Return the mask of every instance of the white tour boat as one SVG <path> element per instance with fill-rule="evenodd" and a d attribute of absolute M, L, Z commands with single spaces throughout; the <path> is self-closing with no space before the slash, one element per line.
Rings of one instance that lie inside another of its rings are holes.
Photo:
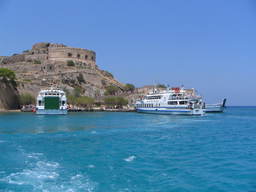
<path fill-rule="evenodd" d="M 164 91 L 154 91 L 151 93 L 145 96 L 145 98 L 136 102 L 135 106 L 137 112 L 147 113 L 158 114 L 181 115 L 203 115 L 205 112 L 203 108 L 204 104 L 201 96 L 196 95 L 195 90 L 193 89 L 176 88 L 172 88 Z"/>
<path fill-rule="evenodd" d="M 67 114 L 67 100 L 65 92 L 61 90 L 50 88 L 52 89 L 42 90 L 40 91 L 37 97 L 36 112 L 36 114 L 63 114 L 63 115 Z"/>
<path fill-rule="evenodd" d="M 213 104 L 206 104 L 205 107 L 205 112 L 208 113 L 219 113 L 224 112 L 225 107 L 226 103 L 226 99 L 225 99 L 221 102 L 223 103 Z"/>

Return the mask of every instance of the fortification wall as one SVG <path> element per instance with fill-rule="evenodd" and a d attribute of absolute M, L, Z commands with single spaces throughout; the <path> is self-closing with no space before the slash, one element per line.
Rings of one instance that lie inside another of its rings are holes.
<path fill-rule="evenodd" d="M 36 61 L 34 60 L 39 61 L 43 61 L 48 59 L 48 54 L 44 54 L 40 53 L 41 54 L 32 54 L 28 55 L 30 54 L 25 55 L 25 60 L 29 62 L 32 61 Z"/>
<path fill-rule="evenodd" d="M 63 47 L 52 46 L 48 47 L 48 60 L 50 61 L 54 61 L 67 62 L 68 60 L 72 60 L 75 62 L 79 62 L 84 63 L 88 65 L 91 65 L 94 69 L 96 66 L 96 53 L 92 51 L 84 49 L 79 48 Z"/>

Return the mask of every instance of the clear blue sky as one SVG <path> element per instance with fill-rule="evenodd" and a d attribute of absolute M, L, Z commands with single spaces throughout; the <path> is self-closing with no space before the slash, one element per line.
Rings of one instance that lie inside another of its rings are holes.
<path fill-rule="evenodd" d="M 175 86 L 182 85 L 195 88 L 205 97 L 208 102 L 214 102 L 226 96 L 230 105 L 256 105 L 256 1 L 252 0 L 141 0 L 47 0 L 40 1 L 30 0 L 0 0 L 0 55 L 10 55 L 30 48 L 34 43 L 43 41 L 61 43 L 71 46 L 93 49 L 97 52 L 97 63 L 101 68 L 112 72 L 119 81 L 126 83 L 132 83 L 138 86 L 156 83 L 163 83 Z"/>

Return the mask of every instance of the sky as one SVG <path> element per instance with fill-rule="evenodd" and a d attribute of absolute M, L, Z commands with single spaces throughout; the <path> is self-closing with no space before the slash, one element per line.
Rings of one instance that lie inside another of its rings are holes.
<path fill-rule="evenodd" d="M 97 64 L 100 68 L 111 72 L 116 79 L 124 83 L 133 83 L 136 87 L 161 83 L 173 86 L 179 86 L 183 85 L 188 88 L 195 88 L 205 99 L 209 103 L 219 102 L 225 96 L 228 100 L 228 105 L 256 105 L 256 64 L 256 1 L 252 0 L 117 0 L 45 0 L 41 1 L 29 0 L 0 0 L 0 55 L 6 56 L 21 52 L 31 48 L 34 43 L 41 42 L 63 43 L 69 46 L 91 49 L 97 52 Z"/>

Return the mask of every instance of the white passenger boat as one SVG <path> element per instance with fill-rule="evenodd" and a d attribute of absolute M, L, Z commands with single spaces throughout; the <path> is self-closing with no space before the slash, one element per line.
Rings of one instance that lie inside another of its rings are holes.
<path fill-rule="evenodd" d="M 61 90 L 50 88 L 52 89 L 42 90 L 40 91 L 37 97 L 36 112 L 36 114 L 63 114 L 63 115 L 67 114 L 67 100 L 65 92 Z"/>
<path fill-rule="evenodd" d="M 205 107 L 205 112 L 208 113 L 219 113 L 224 112 L 225 107 L 226 103 L 226 99 L 225 99 L 221 102 L 223 103 L 213 104 L 206 104 Z"/>
<path fill-rule="evenodd" d="M 146 96 L 145 97 L 144 99 L 137 101 L 135 105 L 136 109 L 137 112 L 146 113 L 158 114 L 179 115 L 203 115 L 205 112 L 203 108 L 204 104 L 203 105 L 202 97 L 197 95 L 196 94 L 194 89 L 175 88 L 171 88 L 164 91 L 154 91 Z"/>

